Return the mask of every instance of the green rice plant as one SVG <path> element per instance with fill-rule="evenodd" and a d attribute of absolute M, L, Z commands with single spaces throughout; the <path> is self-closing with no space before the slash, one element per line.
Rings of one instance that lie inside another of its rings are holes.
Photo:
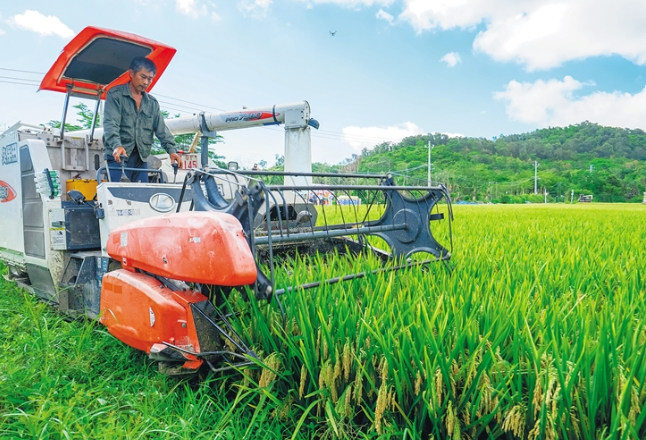
<path fill-rule="evenodd" d="M 273 389 L 278 397 L 297 396 L 298 408 L 316 407 L 308 416 L 327 426 L 327 436 L 340 436 L 339 425 L 345 422 L 352 432 L 428 437 L 443 438 L 643 438 L 646 434 L 641 408 L 646 400 L 643 344 L 646 340 L 643 272 L 645 264 L 638 248 L 646 235 L 643 206 L 534 206 L 463 206 L 456 208 L 454 272 L 450 274 L 440 266 L 371 275 L 345 284 L 324 286 L 314 291 L 294 291 L 285 301 L 289 324 L 284 328 L 275 308 L 264 309 L 264 319 L 272 325 L 254 340 L 269 353 L 279 340 L 284 373 Z M 342 262 L 335 256 L 318 256 L 307 263 L 298 258 L 277 281 L 290 285 L 373 268 L 379 265 L 370 255 Z M 273 340 L 271 349 L 263 340 Z"/>
<path fill-rule="evenodd" d="M 267 305 L 234 293 L 229 299 L 230 308 L 243 312 L 234 324 L 260 358 L 263 366 L 183 380 L 161 376 L 146 356 L 119 343 L 95 322 L 67 322 L 58 314 L 7 283 L 0 283 L 0 438 L 276 438 L 565 439 L 646 439 L 646 358 L 646 310 L 645 261 L 641 254 L 646 234 L 646 208 L 640 205 L 590 205 L 455 206 L 453 272 L 439 264 L 371 274 L 382 263 L 369 253 L 350 258 L 334 255 L 295 256 L 276 271 L 277 287 L 287 287 L 350 273 L 367 271 L 365 278 L 308 290 L 296 289 L 280 298 L 286 313 L 285 325 L 275 300 Z M 335 211 L 337 207 L 325 207 L 327 217 L 361 215 L 361 211 Z"/>

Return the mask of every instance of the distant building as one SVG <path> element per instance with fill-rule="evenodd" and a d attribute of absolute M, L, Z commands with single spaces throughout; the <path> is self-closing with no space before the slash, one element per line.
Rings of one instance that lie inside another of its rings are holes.
<path fill-rule="evenodd" d="M 578 202 L 582 202 L 587 203 L 592 202 L 593 196 L 594 195 L 586 195 L 581 194 L 579 197 Z"/>
<path fill-rule="evenodd" d="M 343 195 L 345 196 L 339 196 L 337 199 L 337 204 L 340 205 L 361 205 L 361 200 L 359 197 L 355 196 L 347 196 Z"/>

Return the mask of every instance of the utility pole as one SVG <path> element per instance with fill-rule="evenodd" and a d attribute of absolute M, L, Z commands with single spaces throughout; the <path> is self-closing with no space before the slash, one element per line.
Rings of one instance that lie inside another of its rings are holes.
<path fill-rule="evenodd" d="M 548 193 L 545 187 L 544 189 L 544 194 L 545 200 L 544 202 L 546 205 L 547 201 L 547 197 Z"/>
<path fill-rule="evenodd" d="M 574 189 L 571 189 L 571 203 L 573 203 Z"/>
<path fill-rule="evenodd" d="M 431 144 L 431 141 L 429 141 L 428 144 L 428 173 L 427 186 L 431 187 L 431 151 L 434 146 L 434 145 Z"/>
<path fill-rule="evenodd" d="M 538 194 L 537 191 L 537 169 L 539 164 L 535 159 L 534 163 L 535 167 L 535 178 L 534 193 L 535 195 Z"/>

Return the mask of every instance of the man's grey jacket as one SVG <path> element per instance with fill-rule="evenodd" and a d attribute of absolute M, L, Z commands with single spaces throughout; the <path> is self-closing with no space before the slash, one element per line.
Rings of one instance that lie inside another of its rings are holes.
<path fill-rule="evenodd" d="M 110 156 L 118 146 L 122 146 L 129 157 L 133 153 L 136 144 L 141 159 L 145 162 L 151 152 L 153 141 L 153 133 L 159 139 L 163 148 L 169 153 L 176 153 L 174 137 L 165 124 L 158 101 L 152 96 L 146 92 L 143 93 L 139 111 L 137 109 L 136 104 L 129 87 L 129 83 L 112 88 L 107 94 L 103 118 L 104 132 L 103 136 L 104 150 Z"/>

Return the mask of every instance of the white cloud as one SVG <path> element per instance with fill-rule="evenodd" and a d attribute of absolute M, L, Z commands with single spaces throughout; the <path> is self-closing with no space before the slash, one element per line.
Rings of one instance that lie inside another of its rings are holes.
<path fill-rule="evenodd" d="M 374 146 L 383 142 L 398 142 L 407 137 L 422 134 L 423 130 L 415 124 L 411 122 L 405 122 L 397 125 L 382 127 L 363 127 L 351 126 L 343 128 L 344 141 L 351 145 L 355 150 L 361 150 L 364 148 L 373 148 Z"/>
<path fill-rule="evenodd" d="M 494 9 L 492 4 L 497 0 L 437 0 L 433 1 L 421 0 L 404 0 L 405 8 L 399 18 L 410 22 L 414 29 L 420 33 L 425 30 L 430 30 L 438 28 L 443 29 L 449 29 L 457 27 L 466 28 L 477 25 L 489 16 L 489 9 Z"/>
<path fill-rule="evenodd" d="M 484 30 L 479 33 L 474 42 L 474 48 L 487 54 L 498 61 L 515 61 L 525 65 L 530 70 L 552 68 L 570 60 L 616 54 L 640 65 L 646 65 L 646 40 L 641 36 L 646 25 L 646 2 L 639 0 L 549 0 L 403 0 L 404 10 L 398 18 L 409 22 L 417 32 L 436 29 L 448 29 L 457 28 L 472 29 L 479 25 L 484 25 Z"/>
<path fill-rule="evenodd" d="M 595 92 L 582 97 L 576 97 L 572 92 L 594 84 L 581 82 L 567 75 L 562 81 L 554 79 L 547 81 L 540 80 L 533 83 L 521 83 L 514 81 L 507 83 L 506 90 L 495 93 L 495 98 L 506 102 L 508 116 L 513 119 L 542 126 L 561 126 L 578 123 L 586 120 L 604 125 L 631 128 L 639 128 L 646 129 L 646 86 L 642 91 L 635 94 L 616 92 Z"/>
<path fill-rule="evenodd" d="M 205 4 L 199 7 L 196 0 L 175 0 L 176 8 L 177 11 L 194 19 L 204 16 L 208 15 L 208 13 Z"/>
<path fill-rule="evenodd" d="M 60 21 L 60 19 L 54 16 L 46 16 L 37 11 L 31 10 L 27 10 L 22 14 L 17 14 L 7 22 L 21 29 L 32 31 L 45 36 L 56 35 L 62 38 L 69 38 L 75 35 L 74 33 L 70 28 Z"/>
<path fill-rule="evenodd" d="M 382 9 L 381 9 L 376 13 L 376 18 L 385 20 L 390 24 L 392 25 L 395 17 Z"/>
<path fill-rule="evenodd" d="M 273 0 L 243 0 L 238 3 L 238 9 L 246 16 L 251 16 L 255 18 L 261 18 L 265 16 Z"/>
<path fill-rule="evenodd" d="M 401 2 L 404 11 L 396 18 L 408 22 L 418 33 L 437 29 L 444 30 L 458 28 L 472 30 L 481 25 L 483 29 L 475 38 L 473 47 L 499 61 L 521 63 L 529 70 L 549 69 L 560 65 L 567 61 L 597 56 L 619 55 L 639 65 L 646 65 L 646 39 L 642 36 L 646 21 L 646 2 L 641 0 L 413 0 L 298 0 L 308 5 L 325 3 L 357 8 L 361 6 L 387 6 Z M 379 11 L 378 18 L 387 19 L 385 15 Z"/>
<path fill-rule="evenodd" d="M 325 4 L 335 4 L 347 7 L 370 6 L 374 5 L 378 5 L 387 6 L 395 2 L 397 0 L 298 0 L 308 4 L 308 8 L 312 3 Z"/>
<path fill-rule="evenodd" d="M 459 54 L 456 52 L 451 52 L 446 54 L 439 60 L 446 63 L 448 67 L 453 67 L 457 65 L 459 63 L 461 63 L 461 59 Z"/>

